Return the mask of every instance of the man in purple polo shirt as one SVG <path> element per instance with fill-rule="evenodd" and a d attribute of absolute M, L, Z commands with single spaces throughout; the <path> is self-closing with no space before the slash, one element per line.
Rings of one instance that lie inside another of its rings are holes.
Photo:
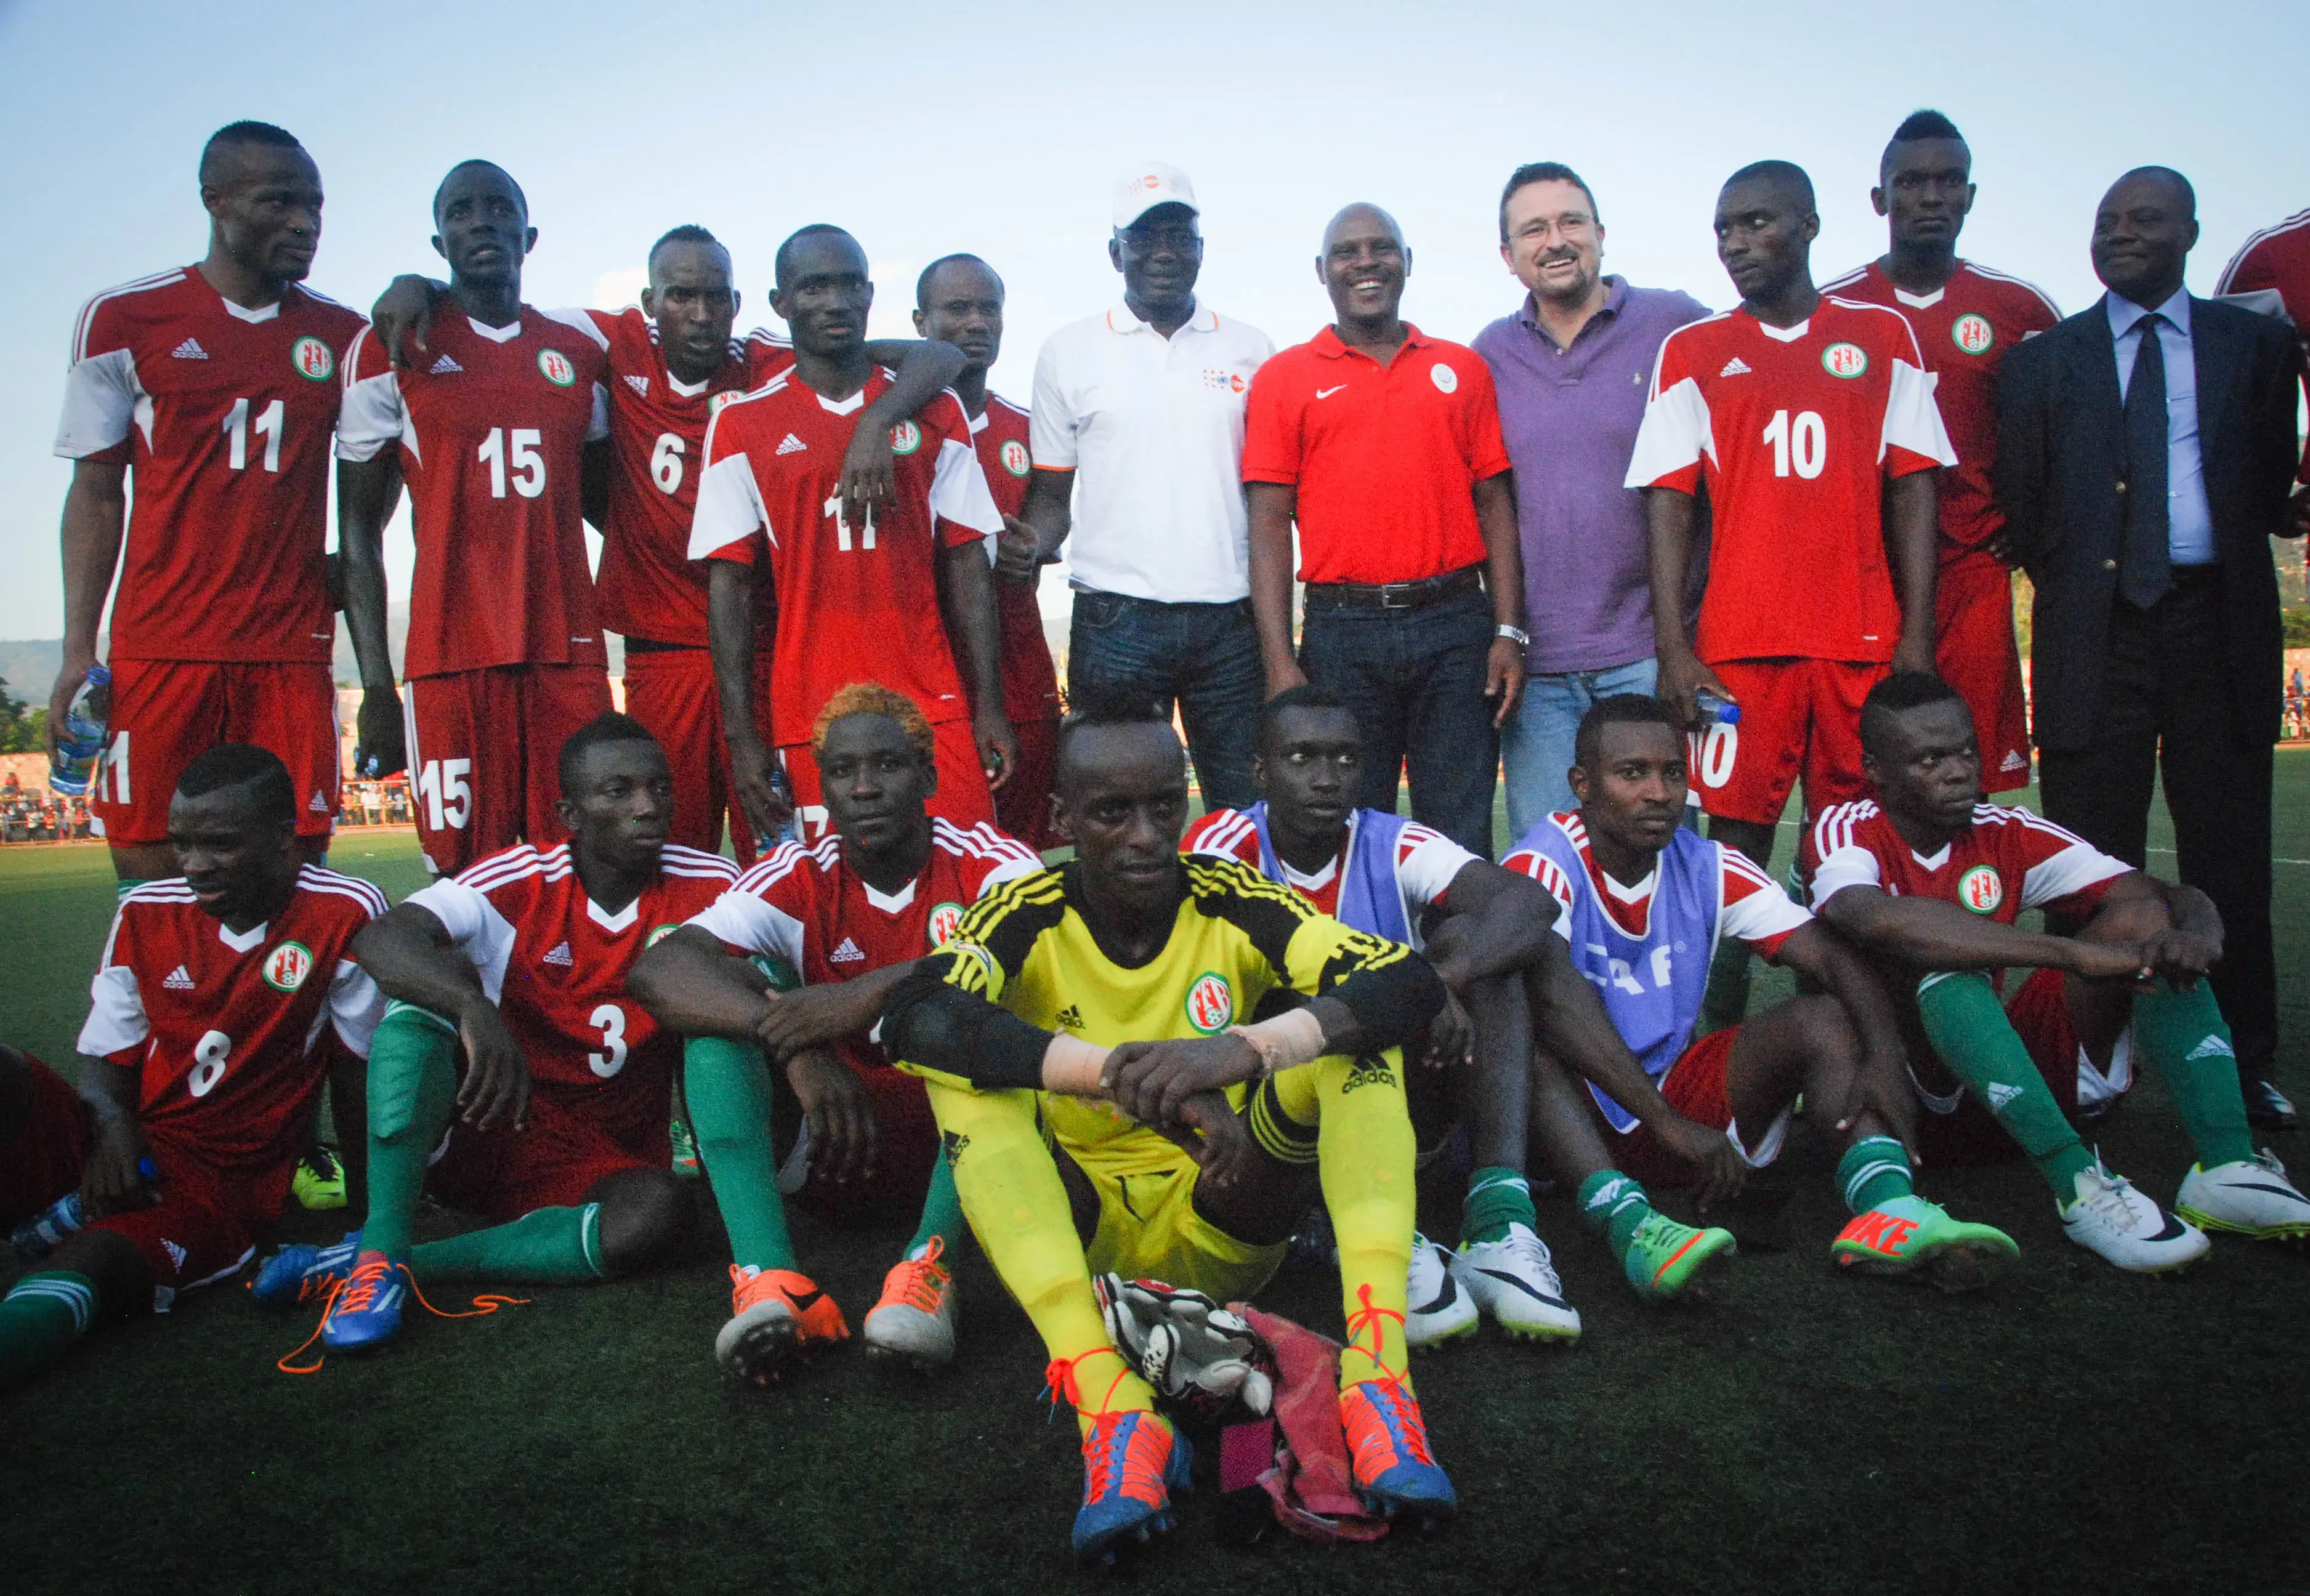
<path fill-rule="evenodd" d="M 1591 704 L 1620 693 L 1652 693 L 1655 683 L 1646 530 L 1641 493 L 1623 487 L 1660 345 L 1672 330 L 1709 315 L 1706 308 L 1680 291 L 1641 289 L 1599 271 L 1604 234 L 1592 192 L 1573 169 L 1555 161 L 1520 166 L 1507 182 L 1499 207 L 1502 260 L 1529 291 L 1522 307 L 1483 329 L 1472 344 L 1492 372 L 1505 440 L 1513 467 L 1530 639 L 1524 694 L 1501 734 L 1510 834 L 1520 837 L 1550 813 L 1574 806 L 1567 776 L 1578 724 Z"/>

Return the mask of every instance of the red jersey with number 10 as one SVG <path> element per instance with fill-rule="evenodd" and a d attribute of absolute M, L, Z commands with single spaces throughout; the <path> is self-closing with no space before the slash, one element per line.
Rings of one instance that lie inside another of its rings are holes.
<path fill-rule="evenodd" d="M 65 458 L 117 461 L 131 466 L 133 494 L 110 626 L 109 655 L 116 660 L 315 663 L 331 659 L 334 620 L 325 578 L 331 438 L 338 419 L 338 373 L 365 322 L 357 313 L 292 283 L 275 305 L 255 312 L 226 301 L 193 266 L 115 287 L 90 300 L 76 322 L 56 454 Z"/>
<path fill-rule="evenodd" d="M 395 443 L 410 494 L 416 554 L 404 661 L 406 678 L 525 664 L 602 665 L 607 661 L 583 534 L 580 475 L 584 446 L 607 431 L 606 343 L 588 317 L 564 323 L 525 305 L 511 327 L 488 328 L 452 307 L 431 324 L 430 350 L 397 374 L 374 334 L 365 332 L 347 361 L 338 453 L 348 460 L 365 461 Z"/>
<path fill-rule="evenodd" d="M 1035 581 L 1021 584 L 997 577 L 994 585 L 1001 635 L 1001 671 L 1006 716 L 1016 724 L 1056 718 L 1060 712 L 1057 682 L 1038 598 L 1040 572 Z M 994 505 L 1002 515 L 1016 517 L 1023 511 L 1031 464 L 1029 411 L 989 392 L 985 412 L 971 422 L 976 450 Z"/>
<path fill-rule="evenodd" d="M 1955 464 L 1912 329 L 1897 311 L 1824 296 L 1806 322 L 1787 329 L 1767 326 L 1743 308 L 1672 331 L 1663 345 L 1625 485 L 1697 492 L 1705 476 L 1714 529 L 1695 648 L 1703 662 L 1801 656 L 1861 663 L 1889 662 L 1900 636 L 1901 614 L 1889 572 L 1880 509 L 1883 480 Z"/>
<path fill-rule="evenodd" d="M 838 495 L 842 463 L 859 413 L 890 386 L 892 374 L 878 368 L 859 393 L 842 402 L 828 401 L 790 371 L 724 409 L 710 421 L 690 551 L 691 557 L 769 563 L 780 616 L 772 662 L 772 734 L 782 748 L 807 743 L 818 711 L 845 684 L 868 680 L 910 696 L 933 723 L 966 719 L 969 711 L 937 603 L 936 561 L 944 547 L 980 542 L 1001 529 L 960 400 L 948 391 L 893 429 L 895 497 L 868 525 L 854 526 L 841 515 Z"/>

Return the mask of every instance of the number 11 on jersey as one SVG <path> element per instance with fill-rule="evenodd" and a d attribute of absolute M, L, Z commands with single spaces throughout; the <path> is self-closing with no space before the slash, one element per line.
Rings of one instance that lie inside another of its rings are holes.
<path fill-rule="evenodd" d="M 840 494 L 837 493 L 828 499 L 822 507 L 822 512 L 835 522 L 838 551 L 851 551 L 853 547 L 851 527 L 843 513 L 843 501 Z M 873 505 L 869 504 L 865 509 L 862 546 L 864 550 L 873 550 L 876 547 Z"/>

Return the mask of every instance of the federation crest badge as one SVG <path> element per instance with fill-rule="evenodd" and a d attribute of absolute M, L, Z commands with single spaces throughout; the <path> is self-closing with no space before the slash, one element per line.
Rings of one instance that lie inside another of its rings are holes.
<path fill-rule="evenodd" d="M 915 421 L 909 419 L 901 421 L 892 428 L 890 437 L 891 451 L 896 455 L 910 455 L 919 448 L 923 437 L 920 428 Z"/>
<path fill-rule="evenodd" d="M 1967 909 L 1980 915 L 1993 915 L 2002 905 L 2004 894 L 2002 878 L 1996 870 L 1987 864 L 1978 864 L 1966 871 L 1959 879 L 1957 890 L 1958 901 Z"/>
<path fill-rule="evenodd" d="M 262 967 L 263 977 L 268 984 L 283 993 L 293 993 L 300 989 L 310 973 L 313 966 L 313 954 L 302 943 L 289 941 L 282 944 L 266 956 Z"/>
<path fill-rule="evenodd" d="M 1952 325 L 1950 334 L 1953 343 L 1961 352 L 1977 356 L 1987 352 L 1993 345 L 1995 339 L 1993 327 L 1987 318 L 1976 313 L 1968 313 L 1958 317 Z"/>
<path fill-rule="evenodd" d="M 333 351 L 322 339 L 308 334 L 296 340 L 291 350 L 291 367 L 301 377 L 317 383 L 330 380 L 335 369 L 335 359 Z"/>
<path fill-rule="evenodd" d="M 708 397 L 708 412 L 709 419 L 719 414 L 729 404 L 744 396 L 742 390 L 732 389 L 716 392 Z"/>
<path fill-rule="evenodd" d="M 1015 477 L 1025 478 L 1029 473 L 1030 466 L 1029 452 L 1025 445 L 1014 438 L 1004 440 L 998 451 L 998 457 L 1003 466 Z"/>
<path fill-rule="evenodd" d="M 1820 360 L 1823 369 L 1832 376 L 1846 379 L 1857 378 L 1865 373 L 1869 365 L 1868 356 L 1861 347 L 1849 342 L 1841 341 L 1831 344 L 1823 351 Z"/>
<path fill-rule="evenodd" d="M 647 933 L 645 940 L 645 948 L 652 947 L 676 930 L 678 925 L 671 923 L 656 925 Z"/>
<path fill-rule="evenodd" d="M 558 386 L 569 387 L 576 379 L 577 372 L 574 364 L 557 350 L 548 348 L 540 351 L 536 360 L 541 374 Z"/>
<path fill-rule="evenodd" d="M 957 902 L 946 901 L 934 905 L 928 915 L 927 926 L 929 946 L 934 950 L 945 944 L 954 933 L 963 915 L 963 906 Z"/>
<path fill-rule="evenodd" d="M 1191 1025 L 1203 1035 L 1215 1035 L 1226 1029 L 1234 1019 L 1232 989 L 1225 978 L 1215 972 L 1204 972 L 1190 988 L 1185 1002 L 1185 1015 Z"/>

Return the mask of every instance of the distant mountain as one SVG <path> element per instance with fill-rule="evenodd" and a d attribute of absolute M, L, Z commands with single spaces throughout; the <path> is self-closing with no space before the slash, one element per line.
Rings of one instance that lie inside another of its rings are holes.
<path fill-rule="evenodd" d="M 5 681 L 9 693 L 33 707 L 44 707 L 62 659 L 61 639 L 37 640 L 0 640 L 0 678 Z"/>

